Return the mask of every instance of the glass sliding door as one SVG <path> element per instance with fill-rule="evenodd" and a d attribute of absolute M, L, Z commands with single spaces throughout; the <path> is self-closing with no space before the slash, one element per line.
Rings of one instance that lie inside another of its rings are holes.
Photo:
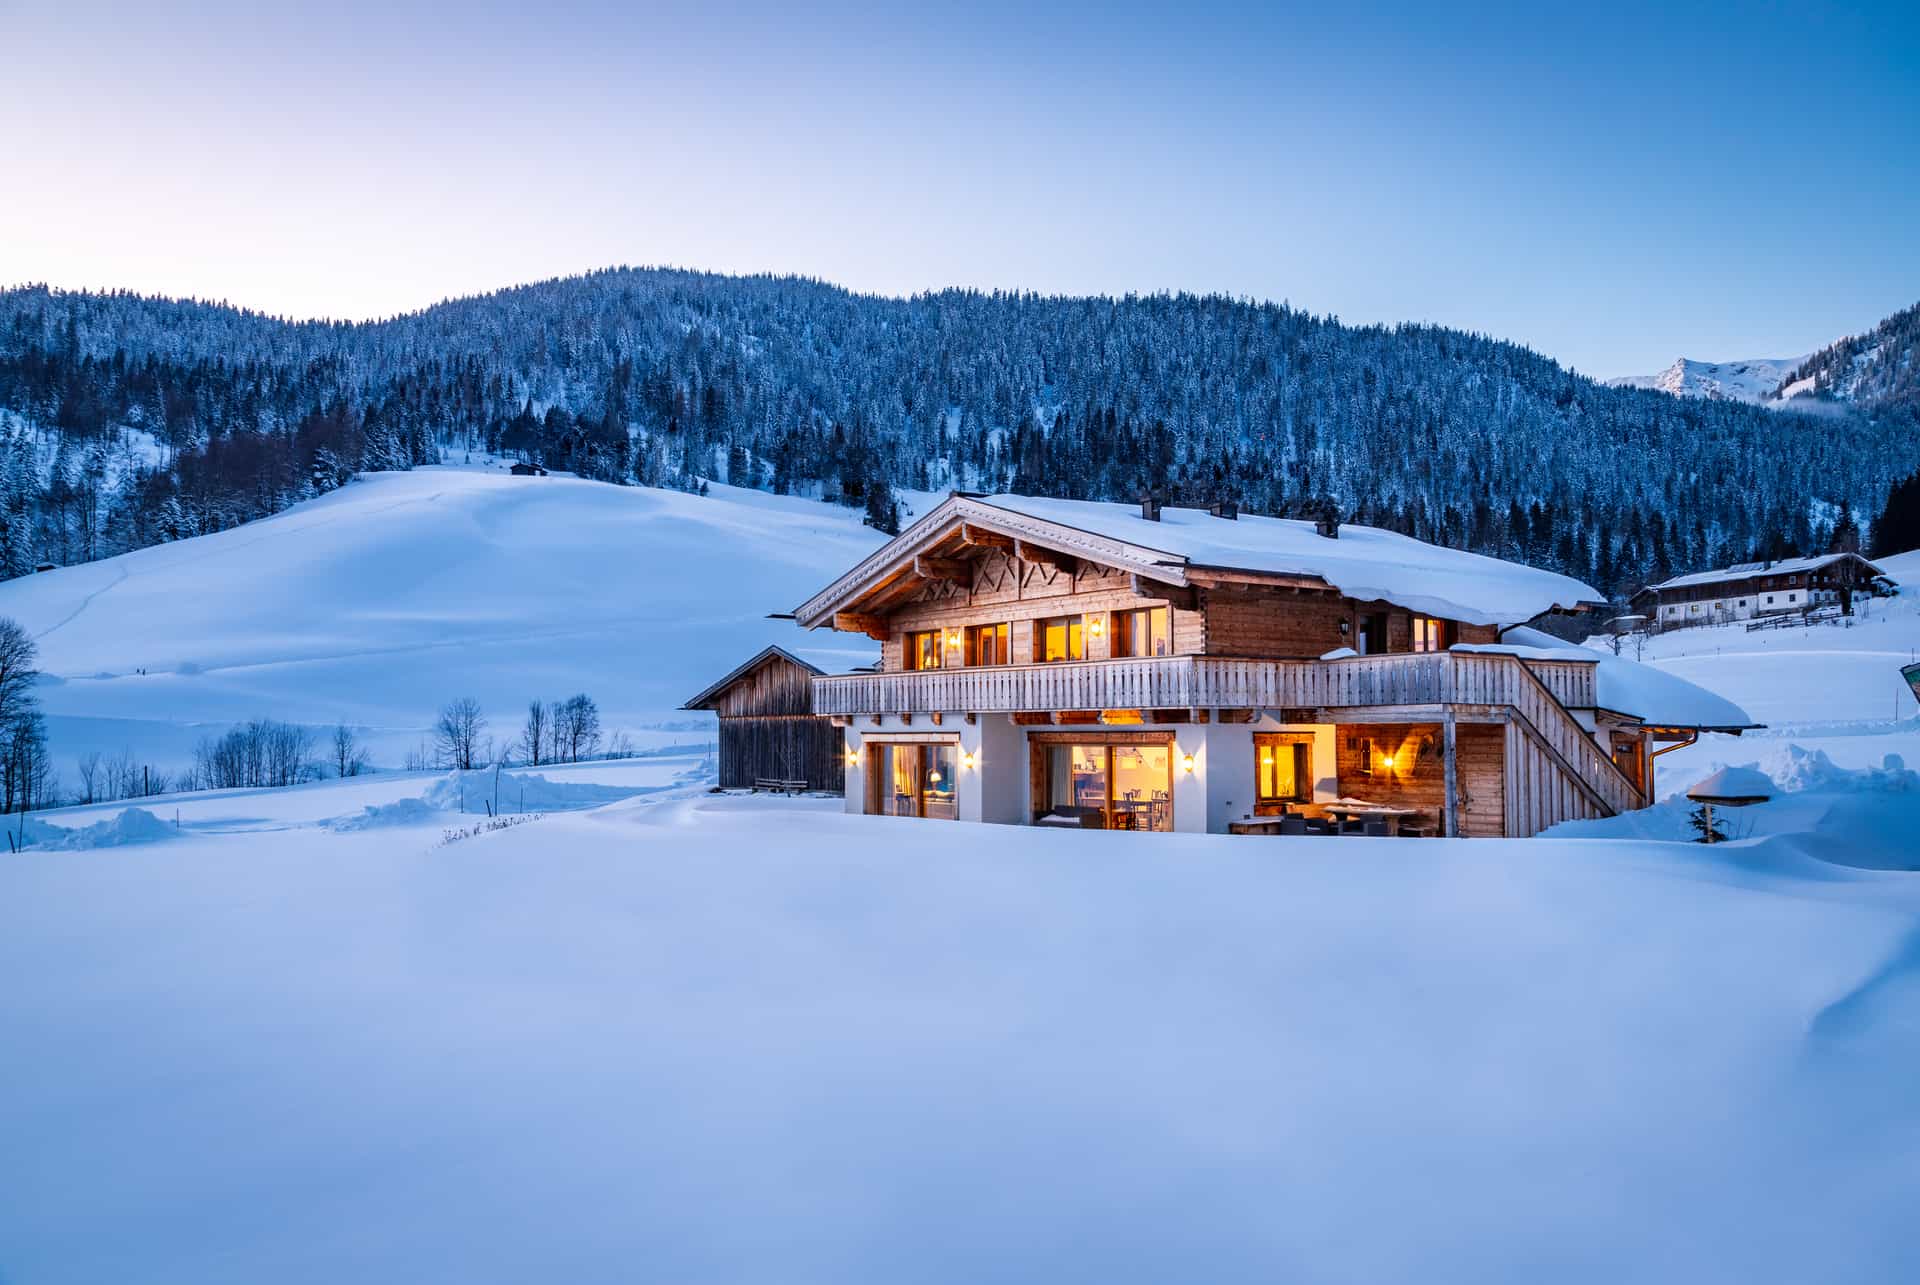
<path fill-rule="evenodd" d="M 926 745 L 921 747 L 921 816 L 934 819 L 957 819 L 957 786 L 958 758 L 957 747 L 950 745 Z"/>
<path fill-rule="evenodd" d="M 1077 817 L 1085 828 L 1171 830 L 1171 749 L 1167 744 L 1097 743 L 1052 743 L 1039 748 L 1043 793 L 1035 803 L 1036 816 Z"/>
<path fill-rule="evenodd" d="M 881 811 L 883 815 L 906 816 L 918 815 L 920 763 L 919 745 L 884 744 L 874 750 L 878 765 L 877 777 L 881 786 Z"/>
<path fill-rule="evenodd" d="M 1111 764 L 1112 796 L 1109 804 L 1111 823 L 1109 828 L 1165 831 L 1171 829 L 1171 754 L 1167 745 L 1119 744 L 1107 747 Z"/>
<path fill-rule="evenodd" d="M 874 804 L 880 815 L 957 819 L 958 748 L 951 744 L 904 744 L 882 743 L 870 748 L 872 769 L 879 794 Z"/>

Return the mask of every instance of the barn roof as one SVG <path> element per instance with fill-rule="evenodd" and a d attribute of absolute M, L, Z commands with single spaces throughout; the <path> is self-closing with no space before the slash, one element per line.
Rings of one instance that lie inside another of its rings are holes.
<path fill-rule="evenodd" d="M 849 648 L 802 647 L 790 648 L 775 644 L 765 647 L 681 706 L 685 710 L 710 709 L 724 692 L 772 659 L 782 659 L 815 676 L 836 672 L 848 672 L 871 666 L 876 659 L 871 649 Z"/>

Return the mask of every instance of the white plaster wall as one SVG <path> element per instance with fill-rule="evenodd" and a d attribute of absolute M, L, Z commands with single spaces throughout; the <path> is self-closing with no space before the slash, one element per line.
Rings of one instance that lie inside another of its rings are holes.
<path fill-rule="evenodd" d="M 982 806 L 977 819 L 1000 824 L 1026 824 L 1031 815 L 1029 762 L 1026 729 L 1014 725 L 1005 714 L 982 714 L 975 729 L 979 741 L 977 769 L 973 773 L 983 794 Z"/>

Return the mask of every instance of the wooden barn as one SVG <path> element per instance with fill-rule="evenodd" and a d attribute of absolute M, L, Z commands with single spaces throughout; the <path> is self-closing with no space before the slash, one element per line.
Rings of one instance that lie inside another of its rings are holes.
<path fill-rule="evenodd" d="M 718 779 L 723 788 L 750 788 L 764 782 L 805 783 L 804 788 L 838 793 L 844 790 L 845 770 L 841 732 L 825 718 L 814 714 L 812 680 L 827 671 L 780 646 L 772 644 L 683 705 L 685 710 L 710 710 L 718 716 Z"/>

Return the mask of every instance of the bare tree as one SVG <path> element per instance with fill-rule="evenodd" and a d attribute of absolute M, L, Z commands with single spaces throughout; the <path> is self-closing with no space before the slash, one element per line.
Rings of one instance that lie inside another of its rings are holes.
<path fill-rule="evenodd" d="M 331 757 L 337 778 L 355 777 L 363 773 L 368 767 L 368 753 L 352 728 L 343 723 L 337 726 L 333 733 L 331 743 Z"/>
<path fill-rule="evenodd" d="M 480 748 L 481 734 L 487 723 L 476 700 L 464 696 L 450 703 L 442 709 L 434 728 L 436 752 L 443 763 L 461 770 L 471 770 L 475 767 Z"/>
<path fill-rule="evenodd" d="M 33 688 L 38 676 L 36 667 L 37 647 L 30 635 L 12 618 L 0 618 L 0 724 L 12 725 L 20 715 L 35 706 Z"/>
<path fill-rule="evenodd" d="M 548 728 L 547 707 L 538 700 L 534 700 L 529 703 L 526 720 L 522 730 L 518 748 L 528 764 L 534 766 L 541 765 L 548 750 Z"/>
<path fill-rule="evenodd" d="M 96 797 L 96 791 L 105 781 L 103 755 L 98 751 L 92 751 L 77 760 L 77 772 L 79 777 L 81 790 L 80 803 L 89 804 L 99 801 Z"/>
<path fill-rule="evenodd" d="M 597 749 L 601 738 L 600 720 L 596 703 L 583 692 L 570 698 L 558 707 L 559 714 L 557 734 L 564 753 L 555 757 L 567 762 L 577 762 L 592 755 Z"/>

